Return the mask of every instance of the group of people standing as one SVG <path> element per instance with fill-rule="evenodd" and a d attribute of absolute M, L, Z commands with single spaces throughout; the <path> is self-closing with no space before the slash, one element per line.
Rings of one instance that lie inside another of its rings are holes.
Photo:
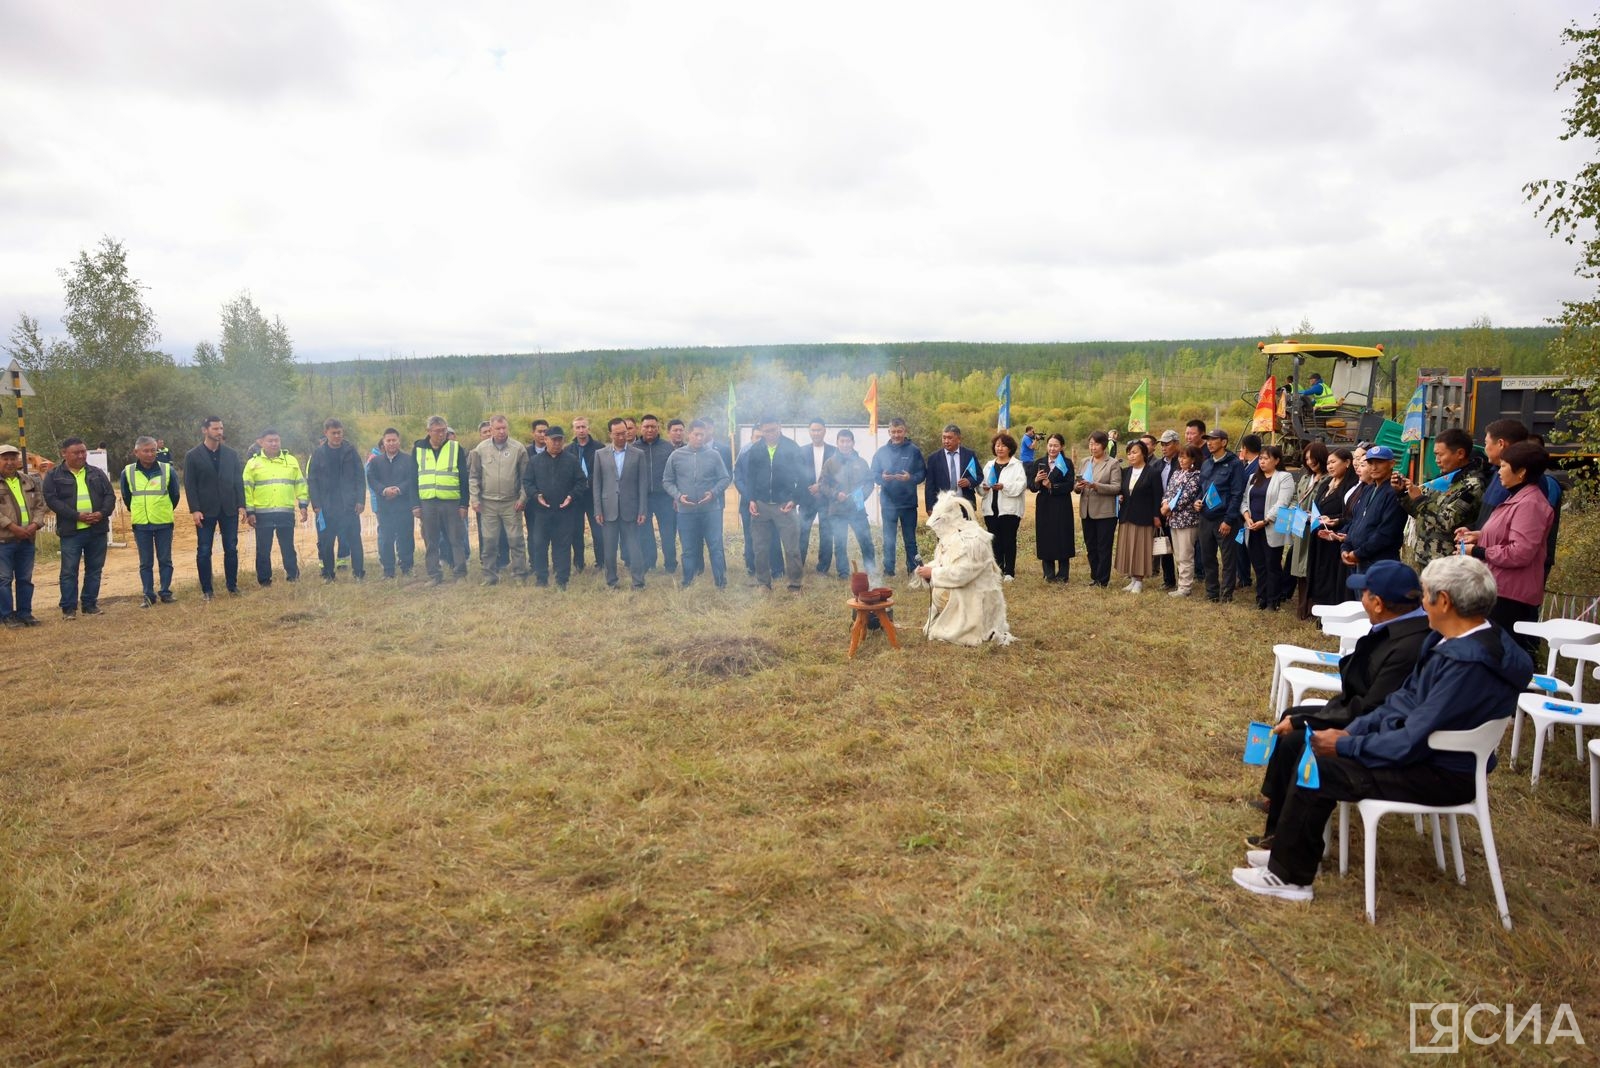
<path fill-rule="evenodd" d="M 271 585 L 275 545 L 285 579 L 299 579 L 294 530 L 314 517 L 322 579 L 331 582 L 347 558 L 353 579 L 365 579 L 360 516 L 369 505 L 377 518 L 377 558 L 385 579 L 412 575 L 420 526 L 427 582 L 468 574 L 470 518 L 477 523 L 483 585 L 512 579 L 562 587 L 592 559 L 610 587 L 620 585 L 619 562 L 637 589 L 658 561 L 686 587 L 707 571 L 716 586 L 727 584 L 723 526 L 729 488 L 735 489 L 747 571 L 758 586 L 800 589 L 815 532 L 817 572 L 847 575 L 853 558 L 868 571 L 894 577 L 902 551 L 908 571 L 921 562 L 916 537 L 920 504 L 928 515 L 945 491 L 964 497 L 987 528 L 1003 582 L 1015 578 L 1018 537 L 1029 493 L 1035 499 L 1036 551 L 1046 583 L 1066 583 L 1081 538 L 1092 586 L 1109 587 L 1115 570 L 1134 594 L 1159 574 L 1172 597 L 1190 596 L 1198 583 L 1211 602 L 1227 602 L 1252 583 L 1259 610 L 1291 605 L 1303 619 L 1314 605 L 1345 600 L 1345 577 L 1380 560 L 1401 558 L 1418 570 L 1442 554 L 1476 555 L 1494 570 L 1503 595 L 1493 618 L 1507 625 L 1536 617 L 1553 553 L 1561 497 L 1542 446 L 1514 419 L 1491 424 L 1481 460 L 1464 431 L 1444 430 L 1433 445 L 1440 477 L 1418 484 L 1394 475 L 1395 454 L 1386 446 L 1306 447 L 1296 476 L 1279 448 L 1246 433 L 1233 451 L 1228 432 L 1193 419 L 1183 428 L 1119 443 L 1115 431 L 1091 433 L 1080 462 L 1060 434 L 995 432 L 983 463 L 953 423 L 942 428 L 939 448 L 925 455 L 910 440 L 904 419 L 891 419 L 888 440 L 865 460 L 847 428 L 830 443 L 825 422 L 812 420 L 805 443 L 787 438 L 775 417 L 758 420 L 751 442 L 735 457 L 712 421 L 611 418 L 604 439 L 590 436 L 588 419 L 574 419 L 572 435 L 537 418 L 529 444 L 513 439 L 506 416 L 484 420 L 470 449 L 438 415 L 409 446 L 394 427 L 364 456 L 331 418 L 304 468 L 269 428 L 243 458 L 225 443 L 222 420 L 210 416 L 178 472 L 153 439 L 140 437 L 115 489 L 75 437 L 62 444 L 62 464 L 39 481 L 21 470 L 18 449 L 0 446 L 0 579 L 0 614 L 10 626 L 30 625 L 32 540 L 48 510 L 62 539 L 61 610 L 65 616 L 99 613 L 99 580 L 118 490 L 133 520 L 144 607 L 172 601 L 172 529 L 181 499 L 195 527 L 201 597 L 214 597 L 213 548 L 220 537 L 225 590 L 238 594 L 238 527 L 254 528 L 256 581 Z M 881 514 L 881 569 L 866 504 L 876 490 Z M 1284 510 L 1310 520 L 1284 528 Z"/>

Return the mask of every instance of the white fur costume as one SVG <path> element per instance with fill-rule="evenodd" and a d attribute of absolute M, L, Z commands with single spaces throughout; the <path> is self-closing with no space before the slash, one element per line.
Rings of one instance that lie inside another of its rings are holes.
<path fill-rule="evenodd" d="M 947 491 L 940 495 L 926 523 L 939 539 L 931 565 L 932 604 L 923 634 L 930 640 L 941 640 L 967 646 L 976 646 L 991 639 L 1004 646 L 1014 641 L 1008 625 L 1000 571 L 993 558 L 992 536 L 975 521 L 972 507 L 961 495 Z"/>

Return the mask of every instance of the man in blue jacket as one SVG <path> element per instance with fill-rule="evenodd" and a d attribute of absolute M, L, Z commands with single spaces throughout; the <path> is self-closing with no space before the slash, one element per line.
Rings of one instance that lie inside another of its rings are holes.
<path fill-rule="evenodd" d="M 916 487 L 926 479 L 926 467 L 920 450 L 908 440 L 908 429 L 904 418 L 894 417 L 889 422 L 890 441 L 875 451 L 871 466 L 872 480 L 881 489 L 879 501 L 886 577 L 895 575 L 897 528 L 903 540 L 908 572 L 914 568 L 917 555 L 916 532 L 918 513 Z"/>
<path fill-rule="evenodd" d="M 1238 546 L 1234 538 L 1242 523 L 1242 504 L 1245 491 L 1244 464 L 1227 448 L 1229 437 L 1227 430 L 1216 428 L 1204 434 L 1204 442 L 1210 454 L 1201 466 L 1201 496 L 1194 506 L 1201 518 L 1197 552 L 1203 561 L 1207 598 L 1211 602 L 1231 602 L 1237 579 L 1236 558 Z"/>
<path fill-rule="evenodd" d="M 1407 514 L 1401 502 L 1400 493 L 1391 484 L 1396 457 L 1388 446 L 1376 445 L 1366 450 L 1363 480 L 1366 484 L 1354 501 L 1355 514 L 1346 519 L 1342 549 L 1343 563 L 1363 571 L 1378 560 L 1399 560 Z"/>
<path fill-rule="evenodd" d="M 1475 758 L 1469 753 L 1432 750 L 1427 739 L 1436 730 L 1469 730 L 1514 713 L 1517 696 L 1532 679 L 1532 661 L 1505 630 L 1485 618 L 1496 602 L 1496 584 L 1487 567 L 1469 556 L 1435 558 L 1422 572 L 1423 606 L 1433 633 L 1424 641 L 1416 667 L 1404 685 L 1376 708 L 1352 721 L 1346 729 L 1313 731 L 1310 739 L 1320 783 L 1316 789 L 1297 785 L 1289 791 L 1270 851 L 1250 850 L 1246 867 L 1233 869 L 1234 882 L 1252 892 L 1288 900 L 1311 900 L 1313 883 L 1324 849 L 1323 832 L 1337 802 L 1370 798 L 1433 805 L 1453 805 L 1469 803 L 1475 795 Z M 1304 746 L 1303 735 L 1284 735 L 1278 743 Z"/>

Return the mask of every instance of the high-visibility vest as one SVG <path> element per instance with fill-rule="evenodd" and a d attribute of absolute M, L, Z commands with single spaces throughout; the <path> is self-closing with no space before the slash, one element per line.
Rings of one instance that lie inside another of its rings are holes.
<path fill-rule="evenodd" d="M 5 480 L 18 505 L 19 513 L 19 525 L 27 525 L 31 522 L 26 500 L 26 486 L 22 476 L 15 476 Z"/>
<path fill-rule="evenodd" d="M 418 447 L 415 452 L 418 469 L 419 500 L 460 500 L 459 455 L 459 444 L 454 441 L 447 441 L 436 456 L 431 446 L 426 445 Z"/>
<path fill-rule="evenodd" d="M 130 464 L 125 468 L 123 476 L 131 492 L 131 522 L 135 525 L 152 525 L 171 524 L 175 515 L 170 496 L 171 466 L 165 463 L 158 463 L 159 474 L 148 478 L 136 464 Z"/>
<path fill-rule="evenodd" d="M 1337 407 L 1337 398 L 1334 392 L 1326 382 L 1319 382 L 1312 396 L 1314 408 L 1318 410 L 1332 409 Z"/>
<path fill-rule="evenodd" d="M 247 511 L 258 516 L 275 515 L 293 515 L 297 507 L 304 507 L 308 498 L 307 486 L 297 459 L 284 449 L 276 458 L 268 457 L 264 452 L 253 457 L 245 465 L 243 476 Z"/>
<path fill-rule="evenodd" d="M 87 484 L 87 466 L 74 472 L 77 488 L 77 511 L 81 514 L 93 512 L 93 502 Z M 88 528 L 90 524 L 79 520 L 76 525 L 76 530 L 83 530 Z"/>

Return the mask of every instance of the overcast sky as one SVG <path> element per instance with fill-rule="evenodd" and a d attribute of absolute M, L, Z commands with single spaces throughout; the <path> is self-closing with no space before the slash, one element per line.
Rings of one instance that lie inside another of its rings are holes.
<path fill-rule="evenodd" d="M 1520 191 L 1530 178 L 1571 176 L 1594 146 L 1561 144 L 1561 27 L 1593 12 L 1568 0 L 1405 0 L 1142 2 L 839 3 L 403 2 L 0 0 L 0 316 L 29 312 L 53 327 L 62 307 L 57 270 L 107 234 L 123 239 L 175 357 L 216 334 L 219 306 L 243 289 L 288 324 L 302 358 L 816 341 L 1130 339 L 1254 335 L 1308 318 L 1319 330 L 1538 324 L 1581 289 L 1574 250 L 1544 234 Z"/>

